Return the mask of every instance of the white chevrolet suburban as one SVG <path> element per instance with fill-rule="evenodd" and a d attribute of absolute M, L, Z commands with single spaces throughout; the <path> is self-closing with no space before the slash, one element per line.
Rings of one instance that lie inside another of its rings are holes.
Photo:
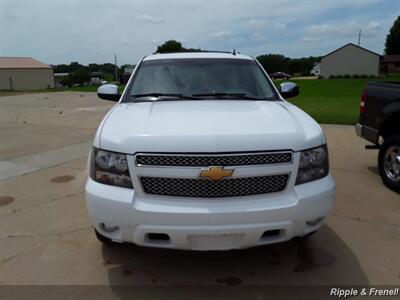
<path fill-rule="evenodd" d="M 294 83 L 283 82 L 277 90 L 260 63 L 251 57 L 234 53 L 199 52 L 146 55 L 137 65 L 122 94 L 118 94 L 118 86 L 108 84 L 98 88 L 98 97 L 118 102 L 103 119 L 96 133 L 88 163 L 89 175 L 86 186 L 87 209 L 99 240 L 106 243 L 117 242 L 130 242 L 143 246 L 198 250 L 215 250 L 238 249 L 285 241 L 295 237 L 305 237 L 318 229 L 332 208 L 334 200 L 335 183 L 329 172 L 328 154 L 325 136 L 319 125 L 303 111 L 284 99 L 298 95 L 299 89 Z"/>

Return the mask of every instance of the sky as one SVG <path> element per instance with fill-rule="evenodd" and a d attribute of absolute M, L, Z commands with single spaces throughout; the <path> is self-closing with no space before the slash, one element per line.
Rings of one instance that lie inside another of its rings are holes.
<path fill-rule="evenodd" d="M 153 53 L 158 45 L 169 39 L 179 40 L 185 47 L 218 50 L 235 51 L 253 56 L 271 53 L 281 54 L 291 57 L 321 56 L 349 42 L 357 43 L 359 30 L 362 29 L 361 46 L 381 54 L 383 53 L 386 36 L 395 19 L 400 15 L 400 0 L 394 0 L 249 0 L 245 1 L 223 0 L 186 0 L 182 1 L 108 0 L 36 0 L 25 1 L 15 0 L 0 0 L 0 56 L 30 56 L 48 64 L 59 64 L 77 61 L 83 64 L 113 62 L 116 53 L 119 65 L 126 64 L 135 64 L 145 55 Z"/>

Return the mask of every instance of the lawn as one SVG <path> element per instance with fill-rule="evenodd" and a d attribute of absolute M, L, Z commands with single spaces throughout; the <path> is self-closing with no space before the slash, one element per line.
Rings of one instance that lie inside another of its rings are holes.
<path fill-rule="evenodd" d="M 70 91 L 87 92 L 97 92 L 97 90 L 99 86 L 78 86 L 77 87 L 73 87 L 66 89 L 66 91 Z M 117 86 L 119 87 L 119 91 L 122 92 L 125 87 L 125 84 Z"/>
<path fill-rule="evenodd" d="M 11 96 L 24 94 L 41 93 L 45 93 L 56 92 L 65 90 L 66 89 L 58 88 L 50 88 L 48 89 L 30 90 L 0 90 L 0 97 L 7 96 Z"/>
<path fill-rule="evenodd" d="M 400 75 L 392 75 L 392 76 L 369 79 L 342 79 L 292 80 L 298 84 L 300 88 L 300 95 L 290 100 L 290 102 L 298 106 L 309 114 L 320 123 L 333 124 L 347 124 L 351 125 L 356 124 L 359 114 L 359 102 L 362 91 L 367 82 L 372 81 L 386 81 L 393 80 L 400 81 Z M 95 92 L 98 87 L 74 87 L 67 90 L 78 91 Z M 124 85 L 119 87 L 121 92 L 125 86 Z M 276 81 L 277 85 L 282 81 Z"/>
<path fill-rule="evenodd" d="M 400 75 L 392 75 L 394 76 L 370 79 L 344 79 L 292 80 L 300 86 L 300 95 L 294 98 L 290 99 L 290 102 L 298 106 L 309 114 L 320 123 L 337 124 L 348 124 L 352 125 L 356 123 L 359 115 L 359 102 L 362 91 L 367 82 L 372 81 L 387 81 L 392 80 L 400 81 Z M 277 86 L 282 81 L 276 81 Z"/>
<path fill-rule="evenodd" d="M 345 124 L 352 125 L 356 123 L 359 115 L 359 102 L 362 91 L 367 82 L 372 81 L 400 81 L 400 75 L 393 75 L 386 77 L 382 77 L 370 79 L 323 79 L 309 80 L 305 79 L 291 80 L 299 85 L 300 89 L 300 95 L 290 100 L 290 102 L 298 106 L 309 114 L 320 123 L 333 124 Z M 0 91 L 0 96 L 4 96 L 22 93 L 43 92 L 68 91 L 85 92 L 97 92 L 97 86 L 84 86 L 82 87 L 75 87 L 64 89 L 53 89 L 33 91 L 26 91 L 20 92 L 12 91 Z M 274 82 L 278 86 L 282 81 L 278 80 Z M 126 85 L 119 86 L 121 92 Z"/>

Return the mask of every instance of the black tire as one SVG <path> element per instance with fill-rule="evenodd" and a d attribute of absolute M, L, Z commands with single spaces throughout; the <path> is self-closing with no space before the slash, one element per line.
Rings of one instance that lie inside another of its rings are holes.
<path fill-rule="evenodd" d="M 95 234 L 96 236 L 99 241 L 105 244 L 109 245 L 113 245 L 114 243 L 110 238 L 106 237 L 101 234 L 95 229 L 94 228 Z"/>
<path fill-rule="evenodd" d="M 389 167 L 391 159 L 390 160 L 389 156 L 393 158 L 396 153 L 400 156 L 400 135 L 394 135 L 386 137 L 384 141 L 379 150 L 378 163 L 380 175 L 384 184 L 390 189 L 399 193 L 400 193 L 400 175 L 396 175 L 390 170 L 393 170 Z M 397 169 L 400 162 L 396 162 L 395 166 Z"/>

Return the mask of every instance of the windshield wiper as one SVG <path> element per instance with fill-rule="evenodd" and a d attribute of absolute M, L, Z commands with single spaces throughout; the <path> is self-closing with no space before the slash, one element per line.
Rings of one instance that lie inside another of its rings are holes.
<path fill-rule="evenodd" d="M 261 98 L 248 95 L 247 95 L 243 93 L 204 93 L 202 94 L 194 94 L 191 96 L 200 97 L 215 97 L 219 98 L 224 97 L 233 97 L 237 99 L 241 99 L 260 100 L 270 100 L 273 98 Z"/>
<path fill-rule="evenodd" d="M 136 98 L 151 97 L 161 98 L 156 100 L 159 101 L 164 101 L 173 98 L 185 99 L 194 100 L 203 100 L 200 98 L 188 95 L 181 94 L 175 93 L 146 93 L 144 94 L 134 94 L 129 96 L 129 98 L 138 99 Z M 148 100 L 151 101 L 155 101 L 153 100 Z M 166 98 L 164 99 L 162 99 L 162 98 Z"/>

